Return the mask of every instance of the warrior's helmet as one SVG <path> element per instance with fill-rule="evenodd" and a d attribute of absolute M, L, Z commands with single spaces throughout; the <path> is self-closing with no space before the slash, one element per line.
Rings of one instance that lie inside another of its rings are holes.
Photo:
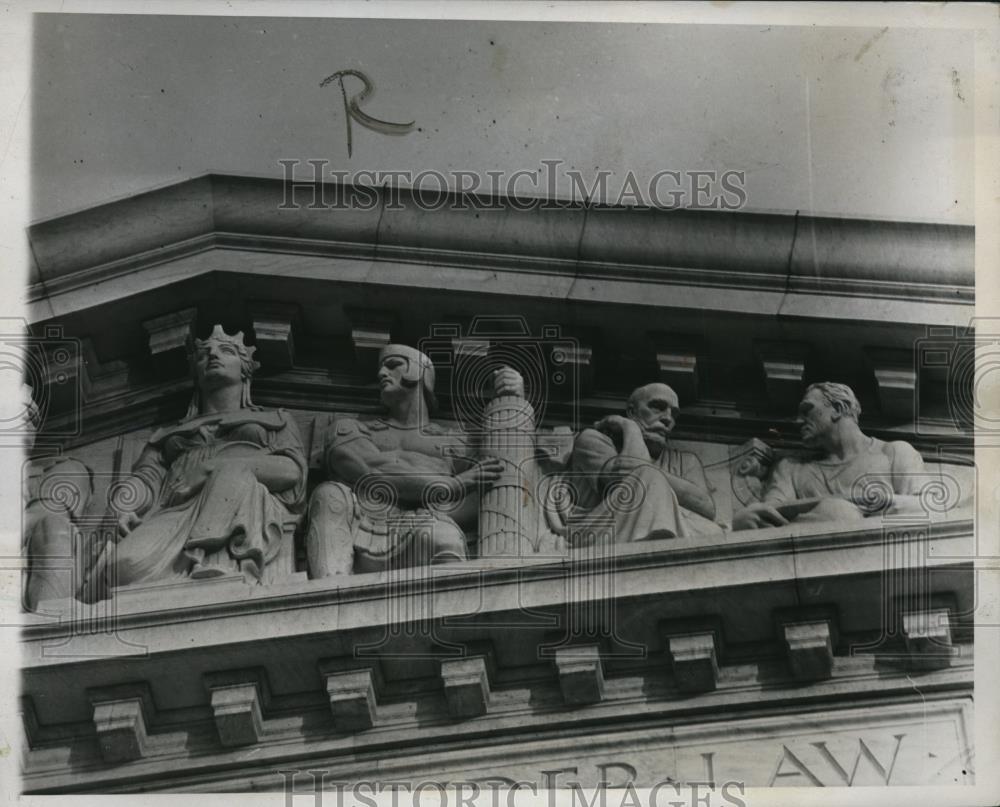
<path fill-rule="evenodd" d="M 425 402 L 428 411 L 434 411 L 437 404 L 434 393 L 435 379 L 435 368 L 427 355 L 415 348 L 400 344 L 390 344 L 382 348 L 379 355 L 379 366 L 389 356 L 397 356 L 407 360 L 407 367 L 402 376 L 402 383 L 407 386 L 415 386 L 421 383 Z"/>

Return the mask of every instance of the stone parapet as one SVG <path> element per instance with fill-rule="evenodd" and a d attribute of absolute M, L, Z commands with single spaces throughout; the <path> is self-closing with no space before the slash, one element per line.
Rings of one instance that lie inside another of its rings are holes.
<path fill-rule="evenodd" d="M 971 692 L 971 622 L 974 609 L 972 525 L 968 521 L 929 525 L 923 530 L 870 528 L 809 533 L 787 528 L 735 534 L 708 544 L 684 538 L 617 546 L 605 568 L 614 577 L 614 587 L 594 583 L 595 561 L 534 557 L 512 567 L 508 559 L 264 586 L 150 586 L 142 596 L 120 598 L 109 630 L 83 631 L 84 621 L 53 623 L 30 615 L 23 633 L 24 693 L 33 708 L 25 787 L 29 792 L 59 792 L 60 787 L 129 789 L 141 764 L 146 777 L 169 779 L 180 758 L 199 790 L 235 762 L 215 728 L 223 703 L 211 695 L 239 657 L 242 669 L 264 670 L 270 684 L 269 706 L 242 712 L 251 731 L 237 736 L 261 749 L 254 765 L 292 767 L 298 754 L 328 753 L 332 761 L 350 749 L 442 743 L 487 718 L 491 729 L 538 732 L 596 723 L 609 730 L 653 713 L 683 722 L 683 715 L 794 708 L 845 709 L 859 697 L 913 695 L 913 677 L 919 674 L 921 691 L 942 697 Z M 143 682 L 158 708 L 146 717 L 142 762 L 125 777 L 106 766 L 90 730 L 77 730 L 93 718 L 88 690 L 117 683 L 126 670 L 130 681 Z M 915 622 L 913 604 L 894 603 L 897 614 L 884 624 L 883 596 L 887 578 L 911 576 L 928 582 L 920 596 L 936 604 L 934 626 L 947 625 L 952 648 L 948 666 L 913 665 Z M 813 653 L 809 647 L 823 645 L 830 676 L 810 675 L 805 690 L 794 665 L 789 667 L 789 651 Z M 816 630 L 788 634 L 787 624 L 815 624 L 816 608 L 835 608 L 839 638 L 830 643 L 814 641 Z M 566 698 L 566 676 L 600 673 L 600 698 Z M 724 656 L 708 641 L 668 638 L 699 635 L 709 623 L 726 636 Z M 57 748 L 76 748 L 70 770 L 53 768 Z M 690 620 L 684 630 L 666 630 L 679 616 Z M 474 660 L 489 641 L 490 665 Z M 716 688 L 703 683 L 710 669 Z"/>

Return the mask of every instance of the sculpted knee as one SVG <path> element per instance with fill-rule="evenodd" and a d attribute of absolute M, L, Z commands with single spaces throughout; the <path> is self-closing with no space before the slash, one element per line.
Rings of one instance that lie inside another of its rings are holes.
<path fill-rule="evenodd" d="M 316 487 L 309 500 L 309 513 L 310 519 L 315 517 L 332 516 L 351 517 L 354 511 L 354 503 L 353 494 L 350 488 L 342 483 L 336 482 L 323 482 Z"/>
<path fill-rule="evenodd" d="M 354 502 L 352 490 L 342 483 L 324 482 L 317 486 L 309 500 L 308 523 L 305 539 L 309 575 L 311 579 L 351 573 L 353 564 Z"/>
<path fill-rule="evenodd" d="M 36 522 L 29 537 L 27 549 L 29 555 L 70 555 L 72 546 L 72 525 L 68 517 L 63 513 L 47 513 Z"/>
<path fill-rule="evenodd" d="M 674 493 L 664 472 L 653 465 L 640 465 L 618 482 L 610 486 L 604 496 L 610 508 L 625 511 L 639 510 L 646 506 L 659 506 L 664 501 L 673 498 Z"/>
<path fill-rule="evenodd" d="M 813 510 L 807 514 L 811 517 L 807 520 L 824 521 L 858 521 L 864 519 L 864 514 L 852 502 L 838 498 L 828 498 L 820 501 Z"/>
<path fill-rule="evenodd" d="M 466 559 L 466 544 L 464 536 L 461 530 L 455 526 L 447 523 L 439 522 L 434 525 L 432 544 L 432 562 L 436 563 L 449 562 Z"/>

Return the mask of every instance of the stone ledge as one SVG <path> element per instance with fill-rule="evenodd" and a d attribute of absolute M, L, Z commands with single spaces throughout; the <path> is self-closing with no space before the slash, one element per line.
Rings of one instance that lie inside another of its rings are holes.
<path fill-rule="evenodd" d="M 331 655 L 351 656 L 357 646 L 375 645 L 387 635 L 388 621 L 405 602 L 433 615 L 434 628 L 424 639 L 464 644 L 489 637 L 504 668 L 538 663 L 535 642 L 525 642 L 517 631 L 500 631 L 495 626 L 531 615 L 546 632 L 565 615 L 570 580 L 585 579 L 592 565 L 562 561 L 512 567 L 419 570 L 408 586 L 393 586 L 393 601 L 386 602 L 386 575 L 373 575 L 344 589 L 329 581 L 306 581 L 273 588 L 247 587 L 243 599 L 187 608 L 182 597 L 156 611 L 117 615 L 114 633 L 100 632 L 81 636 L 78 623 L 25 628 L 22 636 L 26 695 L 45 693 L 45 702 L 36 701 L 40 721 L 90 719 L 79 693 L 59 684 L 71 675 L 83 685 L 99 685 L 111 658 L 126 659 L 136 679 L 150 681 L 157 693 L 165 685 L 176 702 L 193 704 L 205 697 L 200 676 L 224 666 L 226 655 L 237 652 L 244 663 L 267 667 L 275 654 L 300 660 L 283 674 L 298 681 L 302 690 L 317 686 L 316 662 Z M 616 632 L 622 640 L 652 648 L 664 647 L 657 620 L 676 618 L 679 608 L 692 616 L 715 614 L 725 623 L 726 635 L 746 644 L 778 642 L 772 611 L 793 606 L 833 604 L 839 608 L 842 632 L 860 637 L 880 627 L 885 550 L 880 529 L 824 536 L 822 541 L 797 548 L 794 540 L 776 537 L 684 549 L 676 540 L 624 546 L 612 566 L 618 590 L 629 592 L 616 597 Z M 937 552 L 951 558 L 927 557 L 932 592 L 955 596 L 955 613 L 971 614 L 974 606 L 972 559 L 959 557 L 971 534 L 971 524 L 940 524 L 930 528 Z M 573 581 L 573 601 L 590 600 L 596 607 L 608 591 L 602 584 L 589 595 Z M 409 671 L 397 664 L 396 675 L 433 676 L 437 671 L 429 666 Z M 900 564 L 925 563 L 900 542 Z M 968 634 L 968 618 L 956 625 Z M 752 597 L 755 609 L 742 607 Z"/>
<path fill-rule="evenodd" d="M 381 599 L 389 585 L 397 597 L 427 590 L 427 580 L 434 580 L 433 591 L 462 590 L 470 583 L 501 587 L 521 578 L 527 582 L 563 578 L 567 572 L 586 573 L 593 554 L 550 556 L 533 555 L 514 562 L 509 558 L 487 558 L 423 568 L 406 569 L 404 575 L 389 575 L 383 572 L 252 586 L 236 576 L 219 578 L 220 582 L 169 582 L 118 589 L 115 614 L 118 627 L 147 627 L 160 622 L 171 623 L 197 617 L 247 614 L 288 604 L 299 607 Z M 872 523 L 841 530 L 825 524 L 780 527 L 734 532 L 718 538 L 692 537 L 618 544 L 611 549 L 614 558 L 609 567 L 617 574 L 670 567 L 726 563 L 784 557 L 800 561 L 798 574 L 791 566 L 776 565 L 767 579 L 793 581 L 822 571 L 808 564 L 808 556 L 831 559 L 829 574 L 872 572 L 882 569 L 882 552 L 888 541 L 902 546 L 913 540 L 933 541 L 937 551 L 928 559 L 903 555 L 902 562 L 942 566 L 970 564 L 974 557 L 972 520 L 892 522 L 888 529 L 881 520 L 871 519 Z M 74 626 L 29 613 L 24 615 L 24 641 L 72 636 Z M 87 610 L 95 607 L 79 603 L 80 623 L 95 621 Z M 681 590 L 675 585 L 665 590 Z"/>
<path fill-rule="evenodd" d="M 589 734 L 599 725 L 600 735 L 650 725 L 650 719 L 658 719 L 673 732 L 700 735 L 745 718 L 747 714 L 772 714 L 763 721 L 787 724 L 789 707 L 799 713 L 856 708 L 870 714 L 872 696 L 899 702 L 909 696 L 915 715 L 931 714 L 941 699 L 972 698 L 972 662 L 965 658 L 961 667 L 929 672 L 921 680 L 922 701 L 916 701 L 912 683 L 902 672 L 892 680 L 875 671 L 845 679 L 820 682 L 800 690 L 765 688 L 725 688 L 688 699 L 659 700 L 636 682 L 625 695 L 618 680 L 609 681 L 608 699 L 582 710 L 561 708 L 557 716 L 545 711 L 530 715 L 523 709 L 504 708 L 491 717 L 491 728 L 507 737 L 537 738 L 540 732 L 551 730 L 555 736 L 569 732 L 578 745 L 580 733 Z M 138 777 L 154 777 L 176 769 L 180 763 L 192 776 L 209 775 L 221 766 L 235 765 L 245 772 L 248 765 L 273 770 L 292 765 L 306 753 L 315 761 L 325 756 L 357 765 L 359 753 L 380 760 L 388 748 L 423 751 L 430 742 L 458 742 L 463 748 L 472 746 L 483 737 L 483 725 L 477 721 L 456 723 L 446 718 L 436 722 L 411 721 L 405 725 L 398 723 L 358 735 L 344 736 L 331 733 L 323 737 L 301 732 L 301 719 L 289 720 L 284 733 L 272 735 L 273 743 L 263 743 L 250 759 L 239 749 L 220 749 L 214 738 L 189 738 L 186 733 L 178 733 L 172 746 L 163 746 L 154 758 L 138 761 L 129 766 L 109 768 L 96 756 L 78 755 L 74 772 L 66 770 L 64 753 L 54 747 L 30 752 L 25 764 L 25 791 L 59 792 L 60 787 L 83 789 L 114 785 L 126 787 Z M 856 659 L 849 665 L 861 668 Z"/>
<path fill-rule="evenodd" d="M 500 198 L 501 209 L 478 215 L 476 210 L 419 211 L 409 191 L 398 191 L 402 209 L 340 210 L 278 209 L 286 187 L 281 180 L 211 174 L 33 225 L 28 229 L 39 281 L 33 293 L 38 299 L 100 276 L 112 278 L 115 271 L 100 271 L 101 266 L 118 264 L 138 269 L 134 256 L 144 253 L 155 263 L 178 245 L 204 238 L 262 242 L 284 239 L 286 252 L 294 241 L 330 248 L 342 244 L 345 256 L 405 255 L 444 264 L 451 254 L 461 264 L 497 267 L 511 261 L 551 267 L 561 261 L 571 273 L 580 264 L 594 277 L 616 267 L 654 271 L 657 283 L 670 283 L 677 272 L 705 285 L 718 285 L 722 274 L 726 286 L 783 288 L 790 253 L 793 279 L 800 279 L 800 290 L 809 293 L 809 283 L 840 281 L 841 293 L 879 297 L 880 284 L 898 286 L 890 296 L 908 295 L 916 299 L 972 299 L 974 227 L 799 216 L 796 228 L 793 215 L 708 211 L 669 211 L 592 207 L 586 218 L 580 205 L 553 210 L 516 211 Z"/>
<path fill-rule="evenodd" d="M 180 586 L 148 587 L 116 605 L 114 635 L 81 633 L 79 625 L 105 626 L 108 617 L 101 608 L 82 606 L 80 622 L 54 622 L 38 615 L 25 615 L 22 644 L 28 669 L 58 668 L 78 658 L 142 655 L 155 646 L 156 652 L 189 651 L 219 642 L 210 620 L 229 620 L 227 642 L 253 641 L 259 636 L 255 626 L 266 613 L 281 621 L 284 640 L 308 636 L 330 624 L 339 624 L 338 634 L 346 637 L 376 628 L 390 612 L 384 598 L 390 584 L 395 599 L 427 592 L 429 580 L 434 614 L 444 620 L 470 613 L 505 613 L 513 601 L 534 609 L 558 609 L 565 601 L 567 575 L 587 575 L 587 559 L 541 559 L 513 565 L 508 560 L 456 564 L 410 570 L 404 580 L 392 581 L 383 573 L 263 586 L 205 587 L 196 582 Z M 617 555 L 608 568 L 630 594 L 620 601 L 655 595 L 667 604 L 675 597 L 706 603 L 704 613 L 712 613 L 712 593 L 735 584 L 761 592 L 761 606 L 785 607 L 794 603 L 787 598 L 806 581 L 824 578 L 831 602 L 845 596 L 856 602 L 844 614 L 846 632 L 864 631 L 875 617 L 858 608 L 859 603 L 878 594 L 877 580 L 884 570 L 887 534 L 880 528 L 867 528 L 799 537 L 780 534 L 786 528 L 735 533 L 715 543 L 702 545 L 696 538 L 642 542 L 616 547 Z M 932 523 L 920 539 L 933 541 L 936 553 L 925 559 L 905 550 L 906 541 L 898 537 L 900 569 L 920 564 L 942 571 L 933 575 L 936 585 L 945 593 L 958 586 L 961 597 L 971 596 L 971 522 Z M 743 640 L 756 640 L 774 633 L 767 612 L 752 633 L 744 632 Z M 475 638 L 464 632 L 460 640 Z"/>

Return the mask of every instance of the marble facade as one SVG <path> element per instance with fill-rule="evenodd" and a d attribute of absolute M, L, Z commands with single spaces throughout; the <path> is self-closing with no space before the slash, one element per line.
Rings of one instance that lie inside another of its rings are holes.
<path fill-rule="evenodd" d="M 971 783 L 973 484 L 971 428 L 950 406 L 948 380 L 920 352 L 961 341 L 972 308 L 971 228 L 802 218 L 797 233 L 781 215 L 630 211 L 423 211 L 411 203 L 379 220 L 351 211 L 278 210 L 281 182 L 211 176 L 34 226 L 31 329 L 57 326 L 77 351 L 48 405 L 27 469 L 24 695 L 25 792 L 282 789 L 281 769 L 329 768 L 332 778 L 477 781 L 581 782 L 742 781 L 746 786 Z M 170 439 L 211 441 L 232 425 L 240 476 L 228 486 L 211 451 L 186 497 L 136 509 L 145 488 L 130 481 Z M 191 381 L 188 345 L 234 344 L 241 329 L 261 366 L 232 376 L 237 422 L 214 423 L 204 404 L 211 354 Z M 129 565 L 115 561 L 116 550 L 181 500 L 196 502 L 163 570 L 130 576 L 123 571 L 165 557 L 151 538 Z M 86 496 L 54 498 L 46 481 L 68 458 L 88 470 Z M 827 380 L 847 385 L 861 414 L 815 392 Z M 910 679 L 918 674 L 933 693 L 930 718 L 920 716 Z M 814 468 L 840 506 L 793 481 Z M 791 730 L 774 716 L 791 708 L 809 717 L 809 731 Z M 571 733 L 565 742 L 538 741 L 545 731 Z M 212 523 L 193 541 L 203 511 Z M 248 767 L 239 749 L 261 751 Z"/>

